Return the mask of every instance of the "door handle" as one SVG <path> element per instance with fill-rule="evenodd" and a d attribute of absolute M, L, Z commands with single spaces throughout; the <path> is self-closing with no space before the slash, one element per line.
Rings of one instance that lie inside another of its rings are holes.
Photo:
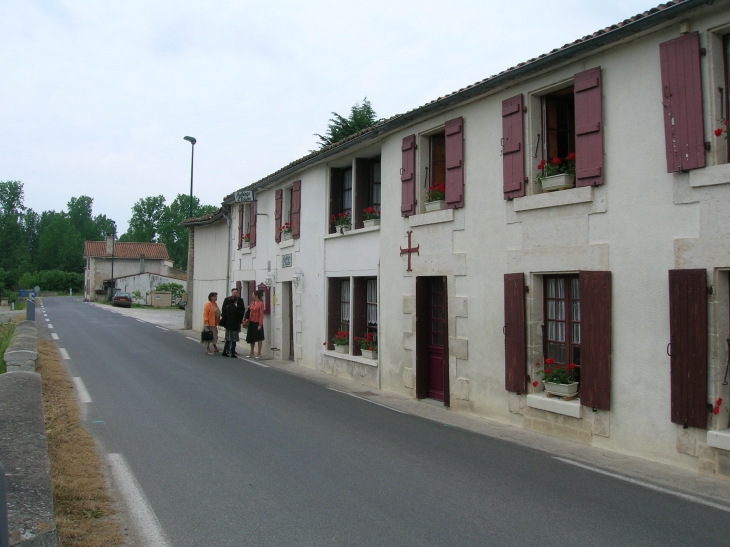
<path fill-rule="evenodd" d="M 671 342 L 667 344 L 667 346 L 666 351 L 668 356 L 672 357 L 673 356 L 670 352 Z"/>

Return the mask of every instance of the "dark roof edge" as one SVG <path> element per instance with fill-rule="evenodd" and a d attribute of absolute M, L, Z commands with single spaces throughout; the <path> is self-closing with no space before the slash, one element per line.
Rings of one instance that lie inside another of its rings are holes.
<path fill-rule="evenodd" d="M 212 224 L 220 220 L 225 217 L 224 209 L 221 207 L 216 211 L 202 217 L 194 218 L 189 218 L 180 223 L 180 226 L 187 227 L 191 227 L 207 225 Z"/>
<path fill-rule="evenodd" d="M 621 26 L 604 32 L 598 31 L 588 38 L 578 40 L 543 56 L 520 64 L 497 75 L 486 79 L 400 115 L 396 115 L 382 123 L 374 126 L 357 137 L 330 148 L 320 154 L 316 154 L 290 166 L 269 175 L 243 188 L 247 190 L 255 190 L 276 182 L 281 179 L 375 137 L 389 133 L 406 126 L 423 117 L 450 108 L 484 94 L 509 82 L 543 70 L 553 65 L 576 56 L 601 48 L 610 43 L 618 42 L 629 36 L 646 31 L 663 23 L 705 5 L 711 5 L 715 0 L 685 0 L 662 9 L 654 8 L 647 10 L 649 14 L 633 21 L 628 21 Z M 224 204 L 232 203 L 233 193 L 224 198 Z"/>

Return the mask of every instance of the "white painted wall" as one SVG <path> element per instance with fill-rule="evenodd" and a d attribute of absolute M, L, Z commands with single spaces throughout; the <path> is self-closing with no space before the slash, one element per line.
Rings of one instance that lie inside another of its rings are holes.
<path fill-rule="evenodd" d="M 141 300 L 135 300 L 136 303 L 145 303 L 147 294 L 155 289 L 158 285 L 168 283 L 176 283 L 183 286 L 184 291 L 187 287 L 187 281 L 161 275 L 148 273 L 144 273 L 125 277 L 117 279 L 116 285 L 118 290 L 131 294 L 135 291 L 139 291 L 142 296 Z"/>
<path fill-rule="evenodd" d="M 227 243 L 229 234 L 229 229 L 224 219 L 210 225 L 195 227 L 194 258 L 194 273 L 192 307 L 193 330 L 202 330 L 203 326 L 202 314 L 204 305 L 207 301 L 210 292 L 219 292 L 218 301 L 220 305 L 228 292 L 226 280 Z"/>

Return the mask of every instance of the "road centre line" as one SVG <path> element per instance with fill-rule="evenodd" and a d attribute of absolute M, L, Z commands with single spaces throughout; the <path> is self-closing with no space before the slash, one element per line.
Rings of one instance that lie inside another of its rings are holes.
<path fill-rule="evenodd" d="M 135 320 L 139 322 L 145 323 L 147 322 L 140 319 L 136 319 L 135 317 Z"/>
<path fill-rule="evenodd" d="M 79 400 L 83 403 L 91 403 L 92 400 L 81 378 L 79 377 L 73 377 L 72 379 L 78 393 Z"/>
<path fill-rule="evenodd" d="M 726 512 L 730 512 L 730 506 L 720 504 L 695 496 L 676 491 L 636 479 L 600 469 L 568 459 L 556 456 L 555 459 L 567 464 L 582 468 L 594 472 L 620 480 L 658 492 L 674 496 L 687 501 L 700 504 Z"/>
<path fill-rule="evenodd" d="M 51 333 L 51 335 L 52 339 L 57 340 L 59 339 L 59 335 L 55 333 Z"/>
<path fill-rule="evenodd" d="M 70 357 L 66 349 L 64 348 L 59 348 L 59 352 L 61 353 L 62 358 L 66 360 L 70 359 Z"/>
<path fill-rule="evenodd" d="M 239 355 L 238 359 L 244 360 L 248 362 L 250 362 L 264 368 L 271 368 L 270 366 L 256 361 L 254 359 L 245 357 L 240 357 Z"/>
<path fill-rule="evenodd" d="M 49 318 L 45 318 L 45 321 L 48 322 L 51 320 Z"/>
<path fill-rule="evenodd" d="M 52 324 L 48 323 L 47 326 L 49 329 L 53 329 L 54 328 Z"/>
<path fill-rule="evenodd" d="M 402 414 L 408 414 L 402 411 L 377 402 L 357 395 L 349 392 L 343 391 L 329 387 L 326 387 L 326 389 L 347 395 L 361 400 Z"/>
<path fill-rule="evenodd" d="M 155 326 L 155 327 L 164 331 L 167 331 L 170 330 L 163 327 L 156 325 Z"/>
<path fill-rule="evenodd" d="M 125 501 L 128 509 L 137 525 L 140 533 L 145 540 L 143 544 L 150 547 L 171 547 L 171 543 L 167 538 L 163 529 L 134 475 L 125 460 L 122 454 L 108 454 L 107 458 L 110 464 L 116 485 Z"/>

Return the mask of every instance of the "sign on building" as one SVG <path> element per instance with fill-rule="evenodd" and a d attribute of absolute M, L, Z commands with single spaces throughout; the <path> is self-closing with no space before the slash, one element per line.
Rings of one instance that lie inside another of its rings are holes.
<path fill-rule="evenodd" d="M 237 190 L 234 195 L 235 202 L 250 202 L 254 201 L 253 192 L 252 190 Z"/>
<path fill-rule="evenodd" d="M 292 254 L 284 254 L 286 255 L 282 255 L 282 268 L 292 267 Z"/>

